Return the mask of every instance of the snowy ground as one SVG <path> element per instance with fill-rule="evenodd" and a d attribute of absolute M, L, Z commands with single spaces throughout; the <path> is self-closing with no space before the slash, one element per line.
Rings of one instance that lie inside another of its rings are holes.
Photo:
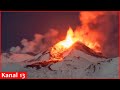
<path fill-rule="evenodd" d="M 25 68 L 24 64 L 19 62 L 26 60 L 30 60 L 37 57 L 32 56 L 25 54 L 15 54 L 9 57 L 9 55 L 7 58 L 7 54 L 2 55 L 2 71 L 24 71 L 28 73 L 28 78 L 46 78 L 44 79 L 51 78 L 60 78 L 71 79 L 78 78 L 76 79 L 87 78 L 118 78 L 118 62 L 119 58 L 118 57 L 110 59 L 98 58 L 88 55 L 80 51 L 73 50 L 68 56 L 64 58 L 64 61 L 53 64 L 48 67 L 43 67 L 40 69 L 36 69 L 35 67 L 31 68 L 32 67 Z M 39 56 L 41 55 L 36 56 L 38 57 Z M 78 57 L 79 56 L 81 57 Z"/>

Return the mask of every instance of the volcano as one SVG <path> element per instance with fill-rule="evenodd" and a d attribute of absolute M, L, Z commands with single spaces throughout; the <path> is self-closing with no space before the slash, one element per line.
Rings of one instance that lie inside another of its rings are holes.
<path fill-rule="evenodd" d="M 62 62 L 67 61 L 65 60 L 69 58 L 73 59 L 77 58 L 79 60 L 80 58 L 84 58 L 88 60 L 88 61 L 95 62 L 101 61 L 101 59 L 99 58 L 107 59 L 107 57 L 103 56 L 102 53 L 98 53 L 88 47 L 82 43 L 78 42 L 77 42 L 71 47 L 72 48 L 64 52 L 59 54 L 58 52 L 59 57 L 61 56 L 63 60 L 61 61 L 60 62 L 57 58 L 53 60 L 53 55 L 51 55 L 51 49 L 50 49 L 38 54 L 39 55 L 36 55 L 34 59 L 30 60 L 26 60 L 23 62 L 28 64 L 29 63 L 31 64 L 26 66 L 27 67 L 31 67 L 38 66 L 36 67 L 42 66 L 46 66 L 52 63 Z M 88 59 L 92 58 L 91 59 L 91 60 Z"/>
<path fill-rule="evenodd" d="M 1 58 L 2 56 L 2 71 L 9 71 L 7 72 L 14 71 L 23 71 L 28 73 L 28 78 L 46 78 L 44 79 L 51 78 L 79 78 L 77 79 L 84 78 L 118 78 L 118 60 L 119 58 L 117 53 L 118 49 L 117 45 L 118 45 L 118 26 L 118 12 L 98 11 L 80 11 L 79 14 L 79 18 L 80 22 L 76 25 L 74 31 L 72 28 L 75 24 L 74 22 L 70 21 L 71 22 L 66 22 L 66 20 L 70 18 L 68 18 L 62 22 L 58 17 L 57 15 L 58 21 L 56 18 L 52 19 L 50 13 L 50 22 L 51 20 L 53 21 L 48 23 L 49 20 L 43 22 L 47 22 L 46 26 L 42 25 L 44 24 L 41 20 L 37 20 L 36 24 L 29 24 L 33 22 L 28 23 L 33 29 L 34 25 L 40 26 L 39 25 L 39 24 L 43 26 L 44 27 L 34 27 L 41 30 L 35 32 L 40 32 L 43 34 L 37 33 L 35 34 L 33 39 L 29 40 L 24 38 L 21 41 L 21 46 L 17 46 L 13 47 L 8 51 L 5 52 L 7 53 L 2 53 Z M 28 35 L 31 38 L 31 33 L 35 30 L 32 31 L 30 27 L 28 25 L 27 28 L 19 31 L 25 31 L 21 33 Z M 8 31 L 15 30 L 10 34 L 14 35 L 16 31 L 15 28 L 10 29 L 12 28 L 7 28 Z M 16 25 L 19 26 L 21 30 L 22 29 L 21 27 L 25 25 L 23 23 Z M 67 32 L 62 31 L 65 30 L 64 26 L 68 28 Z M 20 39 L 22 35 L 21 36 L 18 32 L 17 35 Z M 25 30 L 30 28 L 27 33 Z M 10 40 L 14 40 L 13 36 Z M 49 17 L 48 13 L 46 13 L 48 18 Z M 8 42 L 10 45 L 15 46 Z M 68 23 L 65 26 L 64 23 Z M 46 32 L 46 28 L 50 28 L 47 30 Z M 46 18 L 44 17 L 39 17 L 41 18 Z M 28 24 L 26 23 L 25 23 L 26 26 Z M 65 36 L 64 38 L 64 34 L 66 34 Z M 60 14 L 63 15 L 64 17 L 64 14 Z M 15 22 L 17 19 L 16 17 Z M 16 22 L 19 22 L 19 18 L 18 21 Z M 51 28 L 49 27 L 54 26 Z M 18 38 L 14 39 L 17 40 Z M 67 25 L 70 24 L 70 26 Z M 58 23 L 60 22 L 61 24 Z M 6 42 L 5 45 L 6 47 Z"/>
<path fill-rule="evenodd" d="M 3 65 L 2 67 L 3 71 L 6 71 L 6 68 L 7 67 L 9 66 L 9 70 L 8 68 L 7 70 L 18 71 L 27 71 L 29 76 L 27 77 L 32 78 L 118 78 L 118 58 L 108 58 L 106 57 L 101 53 L 96 52 L 88 47 L 82 43 L 78 42 L 76 42 L 71 48 L 63 53 L 62 53 L 61 57 L 62 55 L 63 60 L 60 60 L 60 61 L 57 59 L 52 60 L 53 57 L 52 56 L 50 52 L 51 50 L 51 48 L 43 52 L 36 54 L 38 55 L 24 54 L 12 54 L 4 53 L 2 56 L 3 61 Z M 22 58 L 20 57 L 24 57 L 24 59 Z M 11 70 L 10 68 L 11 67 Z"/>
<path fill-rule="evenodd" d="M 42 52 L 37 53 L 37 54 L 30 52 L 22 53 L 18 52 L 20 49 L 15 53 L 16 52 L 4 53 L 2 55 L 2 71 L 24 71 L 28 72 L 29 78 L 72 78 L 118 78 L 118 57 L 116 58 L 108 58 L 103 55 L 101 49 L 100 44 L 95 40 L 94 39 L 92 43 L 92 40 L 87 39 L 85 40 L 82 36 L 80 37 L 73 32 L 72 28 L 69 28 L 65 39 L 58 42 L 54 45 L 53 46 L 48 48 Z"/>

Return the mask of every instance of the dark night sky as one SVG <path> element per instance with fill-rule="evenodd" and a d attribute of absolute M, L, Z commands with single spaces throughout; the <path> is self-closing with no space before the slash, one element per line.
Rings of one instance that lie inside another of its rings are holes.
<path fill-rule="evenodd" d="M 49 29 L 53 28 L 59 30 L 61 32 L 66 32 L 69 26 L 71 26 L 74 30 L 76 26 L 80 24 L 79 17 L 79 12 L 48 12 L 2 12 L 2 51 L 4 51 L 8 50 L 13 46 L 15 46 L 20 45 L 20 41 L 24 38 L 28 39 L 32 39 L 35 33 L 39 33 L 43 34 L 47 32 Z"/>

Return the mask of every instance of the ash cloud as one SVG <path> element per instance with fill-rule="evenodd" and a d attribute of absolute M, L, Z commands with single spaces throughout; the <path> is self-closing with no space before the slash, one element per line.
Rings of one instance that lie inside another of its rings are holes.
<path fill-rule="evenodd" d="M 118 32 L 119 34 L 118 25 L 118 12 L 114 11 L 90 11 L 92 12 L 88 11 L 89 12 L 85 11 L 85 12 L 84 11 L 80 12 L 80 20 L 82 24 L 80 27 L 83 27 L 81 28 L 85 27 L 89 30 L 87 32 L 89 33 L 87 34 L 91 34 L 91 35 L 87 35 L 89 36 L 87 38 L 91 37 L 96 38 L 96 39 L 99 43 L 101 45 L 102 51 L 103 54 L 108 57 L 114 57 L 118 56 L 118 38 L 119 40 Z M 92 34 L 93 33 L 95 33 L 97 34 L 92 36 Z"/>

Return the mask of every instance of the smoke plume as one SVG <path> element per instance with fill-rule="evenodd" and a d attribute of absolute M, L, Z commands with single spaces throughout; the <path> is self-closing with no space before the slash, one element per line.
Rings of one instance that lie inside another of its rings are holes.
<path fill-rule="evenodd" d="M 83 11 L 81 12 L 80 13 L 80 17 L 79 15 L 80 19 L 81 23 L 82 23 L 80 27 L 79 25 L 76 30 L 77 32 L 79 32 L 77 31 L 82 32 L 81 30 L 84 30 L 84 35 L 83 33 L 82 34 L 84 38 L 85 39 L 89 39 L 93 41 L 94 42 L 98 42 L 100 44 L 102 51 L 103 54 L 108 57 L 114 57 L 118 56 L 118 37 L 119 39 L 118 34 L 118 12 L 112 11 Z M 80 33 L 78 33 L 80 34 L 82 33 Z"/>
<path fill-rule="evenodd" d="M 38 53 L 46 50 L 56 43 L 58 41 L 57 37 L 58 35 L 58 31 L 54 29 L 50 29 L 48 32 L 43 35 L 41 34 L 36 34 L 34 35 L 34 39 L 30 41 L 26 39 L 21 40 L 21 44 L 23 47 L 21 50 L 20 46 L 14 47 L 13 46 L 10 50 L 11 53 L 32 53 L 37 54 Z"/>

